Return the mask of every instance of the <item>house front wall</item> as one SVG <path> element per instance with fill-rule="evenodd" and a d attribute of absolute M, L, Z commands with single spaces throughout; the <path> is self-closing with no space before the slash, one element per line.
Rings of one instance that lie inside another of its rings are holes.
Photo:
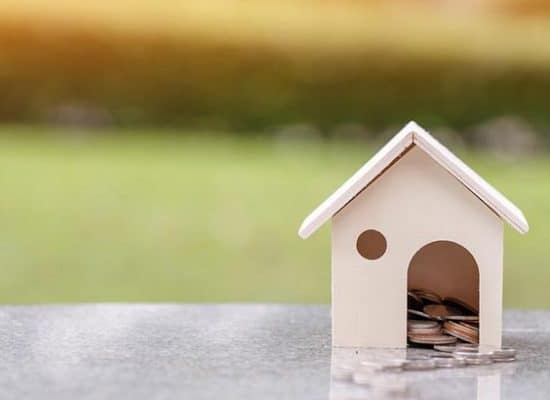
<path fill-rule="evenodd" d="M 502 292 L 503 223 L 491 210 L 454 177 L 442 168 L 419 148 L 413 146 L 407 153 L 332 218 L 332 337 L 334 346 L 373 347 L 402 347 L 406 346 L 407 294 L 407 274 L 409 263 L 416 252 L 428 243 L 441 240 L 453 241 L 466 248 L 476 260 L 479 271 L 480 340 L 482 344 L 501 345 Z M 367 229 L 375 229 L 383 234 L 387 243 L 386 252 L 377 260 L 367 260 L 358 253 L 356 246 L 358 236 Z"/>

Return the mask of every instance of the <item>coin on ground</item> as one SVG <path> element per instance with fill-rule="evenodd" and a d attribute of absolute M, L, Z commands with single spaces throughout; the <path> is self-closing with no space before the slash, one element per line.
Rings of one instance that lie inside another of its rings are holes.
<path fill-rule="evenodd" d="M 457 346 L 455 345 L 434 345 L 434 350 L 445 353 L 451 353 L 456 350 Z"/>
<path fill-rule="evenodd" d="M 429 357 L 432 358 L 438 359 L 441 358 L 454 358 L 452 354 L 444 352 L 434 351 L 434 352 L 429 354 Z"/>
<path fill-rule="evenodd" d="M 467 365 L 488 365 L 493 363 L 493 361 L 490 357 L 488 358 L 476 358 L 466 357 L 464 359 Z"/>
<path fill-rule="evenodd" d="M 407 360 L 403 366 L 403 369 L 408 370 L 423 370 L 434 369 L 436 366 L 435 360 L 428 358 L 409 358 L 411 359 L 407 359 Z"/>
<path fill-rule="evenodd" d="M 501 358 L 494 358 L 493 356 L 492 360 L 495 362 L 512 362 L 516 360 L 516 358 L 515 357 Z"/>
<path fill-rule="evenodd" d="M 368 370 L 375 371 L 382 371 L 397 370 L 401 369 L 405 362 L 405 360 L 401 359 L 385 359 L 377 362 L 373 361 L 362 361 L 361 364 L 362 367 Z"/>
<path fill-rule="evenodd" d="M 506 358 L 515 357 L 516 355 L 516 350 L 510 347 L 500 347 L 502 348 L 497 348 L 493 349 L 492 354 L 493 352 L 493 358 Z"/>
<path fill-rule="evenodd" d="M 469 351 L 478 352 L 480 348 L 480 345 L 478 344 L 466 343 L 457 343 L 456 348 L 458 350 L 465 351 Z"/>

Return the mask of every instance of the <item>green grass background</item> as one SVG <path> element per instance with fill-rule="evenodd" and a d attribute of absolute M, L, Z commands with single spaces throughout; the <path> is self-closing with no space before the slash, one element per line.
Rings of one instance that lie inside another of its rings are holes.
<path fill-rule="evenodd" d="M 363 142 L 348 143 L 239 137 L 209 132 L 143 131 L 111 131 L 95 136 L 37 128 L 3 127 L 0 132 L 0 303 L 80 302 L 85 301 L 283 302 L 328 302 L 330 298 L 330 271 L 329 226 L 324 227 L 306 242 L 298 238 L 296 230 L 304 217 L 374 153 L 377 147 Z M 524 237 L 507 227 L 505 258 L 505 305 L 509 307 L 550 307 L 548 251 L 550 216 L 550 160 L 545 156 L 521 160 L 503 160 L 484 154 L 459 151 L 459 154 L 489 181 L 523 209 L 531 225 L 531 232 Z"/>

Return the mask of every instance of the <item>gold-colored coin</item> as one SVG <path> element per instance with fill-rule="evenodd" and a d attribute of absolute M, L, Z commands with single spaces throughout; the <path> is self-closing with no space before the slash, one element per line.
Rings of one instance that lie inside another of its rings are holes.
<path fill-rule="evenodd" d="M 433 334 L 437 334 L 441 333 L 441 327 L 442 326 L 438 325 L 437 326 L 428 328 L 409 328 L 407 332 L 409 333 L 407 334 L 421 334 L 419 335 L 427 334 L 425 335 Z"/>
<path fill-rule="evenodd" d="M 456 337 L 451 336 L 442 334 L 409 334 L 408 337 L 410 342 L 418 344 L 430 345 L 443 344 L 449 344 L 456 343 L 457 340 Z"/>
<path fill-rule="evenodd" d="M 447 320 L 458 321 L 462 321 L 475 324 L 479 323 L 479 317 L 476 315 L 452 315 L 444 317 Z"/>
<path fill-rule="evenodd" d="M 447 318 L 445 317 L 454 316 L 460 316 L 461 313 L 459 309 L 449 306 L 441 304 L 429 304 L 431 305 L 426 305 L 423 309 L 424 312 L 429 315 L 433 318 L 442 320 Z"/>
<path fill-rule="evenodd" d="M 408 309 L 408 314 L 425 319 L 429 319 L 428 320 L 432 319 L 432 317 L 425 313 L 421 311 L 416 310 Z"/>
<path fill-rule="evenodd" d="M 411 292 L 415 294 L 424 301 L 424 300 L 431 303 L 436 303 L 440 304 L 442 303 L 442 299 L 439 295 L 432 291 L 424 289 L 412 289 Z"/>
<path fill-rule="evenodd" d="M 469 343 L 475 344 L 479 342 L 479 329 L 472 326 L 468 324 L 461 322 L 446 321 L 443 325 L 443 332 L 453 336 Z"/>
<path fill-rule="evenodd" d="M 462 308 L 470 313 L 471 314 L 476 315 L 480 314 L 477 308 L 465 302 L 460 299 L 453 297 L 446 297 L 442 300 L 444 304 L 449 304 L 449 305 Z"/>

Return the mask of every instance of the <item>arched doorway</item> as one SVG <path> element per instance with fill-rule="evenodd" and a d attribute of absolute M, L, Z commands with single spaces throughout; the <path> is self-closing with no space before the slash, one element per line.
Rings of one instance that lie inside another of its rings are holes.
<path fill-rule="evenodd" d="M 457 300 L 467 306 L 478 314 L 479 308 L 479 271 L 477 263 L 473 256 L 467 249 L 455 242 L 442 240 L 429 243 L 418 250 L 411 259 L 408 269 L 408 291 L 415 290 L 427 290 L 436 294 L 442 299 L 450 299 Z"/>

